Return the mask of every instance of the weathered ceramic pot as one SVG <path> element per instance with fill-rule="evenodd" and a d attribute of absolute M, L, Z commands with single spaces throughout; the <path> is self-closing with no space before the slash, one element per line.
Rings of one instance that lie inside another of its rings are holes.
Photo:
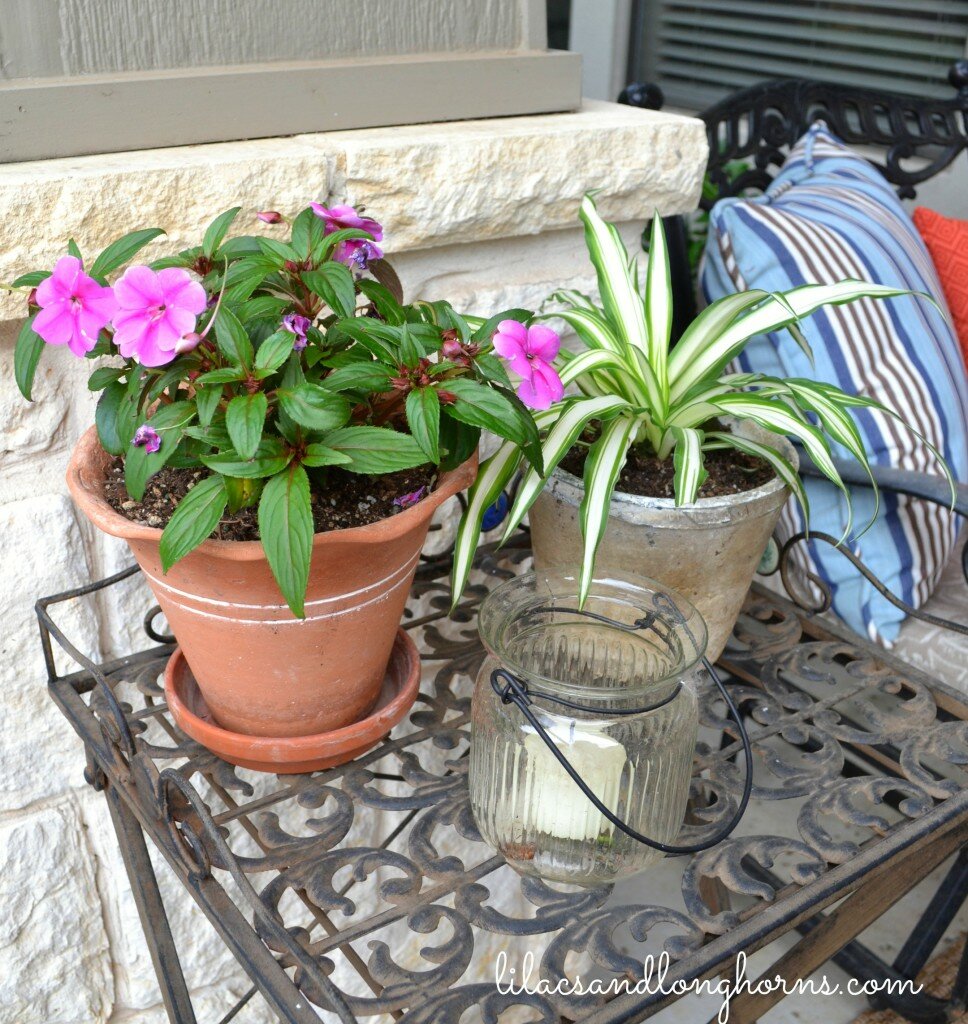
<path fill-rule="evenodd" d="M 162 530 L 134 523 L 114 511 L 104 497 L 104 480 L 111 457 L 103 451 L 93 427 L 80 439 L 69 464 L 67 482 L 74 500 L 97 528 L 127 541 L 177 639 L 207 705 L 218 724 L 232 731 L 258 736 L 305 736 L 338 729 L 364 718 L 376 704 L 418 560 L 435 508 L 474 481 L 477 457 L 441 477 L 434 491 L 415 505 L 386 520 L 366 526 L 315 534 L 304 619 L 293 616 L 281 595 L 260 543 L 208 540 L 163 574 L 158 550 Z"/>
<path fill-rule="evenodd" d="M 699 499 L 696 503 L 675 508 L 674 499 L 645 497 L 617 491 L 613 496 L 605 535 L 597 555 L 596 576 L 609 567 L 655 579 L 686 597 L 699 611 L 708 628 L 707 656 L 714 662 L 723 651 L 756 570 L 790 491 L 777 477 L 760 487 L 736 494 Z M 561 568 L 582 564 L 582 546 L 578 512 L 585 488 L 581 479 L 558 468 L 529 512 L 536 569 Z M 786 439 L 745 422 L 734 427 L 742 435 L 770 445 L 798 467 L 796 452 Z"/>

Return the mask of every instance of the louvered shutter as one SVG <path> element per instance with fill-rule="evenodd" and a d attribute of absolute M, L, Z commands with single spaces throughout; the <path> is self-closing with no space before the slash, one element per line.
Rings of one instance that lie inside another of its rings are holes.
<path fill-rule="evenodd" d="M 968 33 L 968 0 L 720 0 L 644 0 L 640 26 L 638 79 L 660 83 L 669 105 L 701 110 L 737 89 L 772 78 L 806 77 L 918 95 L 945 97 L 953 93 L 945 78 L 951 63 L 965 56 Z"/>

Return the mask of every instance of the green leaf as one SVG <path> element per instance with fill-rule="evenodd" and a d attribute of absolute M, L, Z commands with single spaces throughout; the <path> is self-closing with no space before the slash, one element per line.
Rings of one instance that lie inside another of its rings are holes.
<path fill-rule="evenodd" d="M 301 259 L 308 259 L 314 246 L 318 246 L 325 237 L 325 226 L 322 220 L 315 214 L 311 208 L 307 207 L 297 215 L 293 222 L 291 237 L 291 243 Z"/>
<path fill-rule="evenodd" d="M 132 232 L 115 241 L 105 248 L 96 259 L 90 269 L 89 274 L 95 278 L 103 278 L 129 260 L 153 239 L 166 233 L 160 228 L 151 228 Z"/>
<path fill-rule="evenodd" d="M 211 469 L 227 477 L 246 479 L 269 477 L 281 472 L 292 460 L 292 452 L 279 438 L 265 437 L 259 444 L 253 457 L 246 459 L 234 451 L 219 452 L 218 454 L 200 456 L 201 461 Z"/>
<path fill-rule="evenodd" d="M 262 285 L 268 275 L 276 271 L 275 262 L 260 254 L 241 258 L 230 265 L 225 275 L 226 283 L 223 302 L 231 305 L 240 304 L 248 300 L 254 291 Z"/>
<path fill-rule="evenodd" d="M 290 331 L 283 329 L 272 334 L 260 344 L 255 354 L 254 369 L 258 371 L 275 371 L 286 361 L 292 352 L 296 336 Z"/>
<path fill-rule="evenodd" d="M 95 370 L 89 377 L 87 385 L 89 390 L 94 391 L 98 391 L 102 390 L 110 384 L 117 382 L 124 374 L 124 370 L 111 367 L 102 367 Z"/>
<path fill-rule="evenodd" d="M 451 579 L 452 593 L 451 611 L 456 607 L 466 586 L 480 538 L 482 517 L 487 509 L 494 503 L 513 477 L 522 460 L 520 449 L 512 442 L 505 442 L 481 465 L 477 476 L 467 495 L 467 503 L 459 524 L 455 542 Z"/>
<path fill-rule="evenodd" d="M 446 389 L 457 395 L 457 401 L 444 407 L 445 414 L 453 418 L 490 431 L 523 447 L 531 463 L 540 469 L 541 465 L 540 439 L 532 415 L 508 393 L 464 378 L 446 380 Z"/>
<path fill-rule="evenodd" d="M 243 459 L 254 458 L 262 436 L 268 405 L 267 397 L 262 391 L 253 394 L 239 395 L 231 399 L 226 410 L 226 427 L 235 449 Z"/>
<path fill-rule="evenodd" d="M 246 375 L 245 371 L 238 366 L 215 369 L 208 371 L 200 375 L 194 382 L 196 386 L 219 385 L 229 383 L 234 383 L 245 379 Z"/>
<path fill-rule="evenodd" d="M 306 451 L 301 461 L 304 466 L 315 468 L 333 465 L 346 465 L 352 461 L 351 456 L 319 443 L 307 445 Z"/>
<path fill-rule="evenodd" d="M 31 401 L 32 385 L 39 359 L 45 343 L 42 338 L 33 331 L 32 326 L 36 313 L 24 322 L 20 329 L 15 347 L 14 358 L 15 379 L 19 390 L 26 400 Z"/>
<path fill-rule="evenodd" d="M 204 387 L 197 387 L 195 396 L 199 422 L 202 426 L 207 427 L 211 424 L 213 417 L 222 397 L 223 388 L 219 385 Z"/>
<path fill-rule="evenodd" d="M 52 271 L 33 271 L 24 274 L 16 278 L 12 283 L 11 287 L 16 288 L 28 287 L 31 288 L 37 287 L 41 282 L 51 276 Z"/>
<path fill-rule="evenodd" d="M 579 587 L 579 606 L 583 607 L 593 581 L 597 551 L 605 532 L 612 495 L 626 459 L 636 421 L 630 417 L 618 417 L 603 427 L 601 436 L 589 450 L 584 467 L 584 492 L 579 511 L 580 526 L 583 539 L 583 556 Z"/>
<path fill-rule="evenodd" d="M 408 395 L 406 401 L 406 413 L 408 426 L 414 439 L 434 465 L 438 465 L 440 461 L 440 402 L 436 391 L 430 387 L 413 389 Z"/>
<path fill-rule="evenodd" d="M 202 427 L 188 426 L 185 431 L 186 436 L 195 439 L 208 446 L 220 449 L 228 449 L 231 443 L 228 433 L 224 426 L 224 416 L 221 422 Z"/>
<path fill-rule="evenodd" d="M 480 428 L 443 416 L 440 424 L 441 470 L 446 472 L 457 468 L 478 451 L 481 433 Z"/>
<path fill-rule="evenodd" d="M 219 475 L 213 475 L 197 482 L 180 501 L 163 532 L 160 542 L 160 553 L 163 571 L 167 572 L 174 564 L 194 549 L 212 533 L 222 517 L 227 501 L 225 482 Z"/>
<path fill-rule="evenodd" d="M 358 283 L 359 289 L 373 304 L 381 318 L 392 325 L 402 325 L 405 321 L 405 316 L 401 305 L 392 291 L 380 282 L 362 278 Z"/>
<path fill-rule="evenodd" d="M 282 472 L 270 478 L 264 486 L 258 509 L 258 522 L 262 544 L 274 576 L 293 614 L 300 618 L 304 618 L 304 604 L 311 560 L 314 529 L 308 476 L 302 466 L 292 463 Z"/>
<path fill-rule="evenodd" d="M 133 435 L 137 410 L 125 384 L 117 382 L 105 387 L 97 404 L 95 415 L 95 422 L 101 446 L 110 454 L 118 456 L 124 455 Z"/>
<path fill-rule="evenodd" d="M 263 254 L 273 259 L 281 268 L 287 260 L 296 263 L 301 262 L 301 258 L 294 248 L 290 245 L 272 238 L 260 236 L 257 240 L 259 248 Z"/>
<path fill-rule="evenodd" d="M 399 358 L 402 364 L 409 368 L 416 368 L 424 355 L 424 350 L 409 329 L 408 325 L 404 324 L 400 329 L 399 338 Z"/>
<path fill-rule="evenodd" d="M 672 430 L 676 443 L 673 453 L 675 503 L 677 507 L 695 502 L 700 488 L 708 475 L 704 465 L 702 445 L 705 437 L 701 430 L 691 428 L 673 427 Z"/>
<path fill-rule="evenodd" d="M 67 248 L 68 254 L 82 261 L 82 254 L 74 238 L 72 236 L 68 241 Z"/>
<path fill-rule="evenodd" d="M 340 321 L 330 328 L 327 336 L 330 341 L 335 341 L 340 335 L 344 335 L 357 342 L 379 361 L 395 366 L 399 363 L 398 350 L 399 330 L 368 317 L 353 317 Z"/>
<path fill-rule="evenodd" d="M 389 368 L 375 361 L 368 361 L 351 364 L 333 371 L 322 380 L 326 389 L 335 392 L 351 390 L 361 390 L 369 393 L 384 391 L 389 387 L 389 381 L 392 374 Z"/>
<path fill-rule="evenodd" d="M 252 366 L 253 356 L 253 350 L 251 342 L 245 329 L 231 310 L 223 305 L 218 314 L 215 321 L 215 331 L 218 348 L 233 363 L 247 369 Z"/>
<path fill-rule="evenodd" d="M 263 320 L 271 320 L 278 321 L 289 304 L 286 299 L 268 295 L 260 295 L 246 300 L 238 305 L 235 310 L 238 319 L 244 324 L 254 321 Z"/>
<path fill-rule="evenodd" d="M 482 344 L 490 341 L 499 324 L 503 321 L 508 319 L 515 320 L 521 323 L 528 323 L 532 318 L 532 312 L 521 308 L 511 308 L 490 317 L 473 332 L 470 340 L 475 343 Z"/>
<path fill-rule="evenodd" d="M 324 300 L 327 305 L 341 317 L 352 317 L 356 303 L 356 289 L 353 277 L 349 269 L 341 263 L 328 262 L 316 270 L 306 271 L 301 275 L 303 283 L 314 293 Z"/>
<path fill-rule="evenodd" d="M 349 419 L 352 407 L 346 398 L 316 384 L 304 383 L 289 389 L 281 389 L 277 392 L 281 409 L 298 424 L 315 431 L 323 431 L 342 426 Z"/>
<path fill-rule="evenodd" d="M 361 474 L 378 475 L 423 465 L 428 461 L 425 453 L 411 436 L 386 428 L 367 426 L 351 426 L 329 432 L 324 439 L 326 446 L 348 455 L 352 461 L 346 464 L 346 469 Z"/>
<path fill-rule="evenodd" d="M 203 237 L 202 249 L 205 255 L 211 259 L 215 256 L 230 226 L 240 211 L 242 207 L 234 207 L 218 216 L 207 228 Z"/>
<path fill-rule="evenodd" d="M 502 542 L 506 541 L 526 515 L 546 484 L 548 476 L 572 447 L 577 439 L 592 420 L 607 420 L 616 414 L 629 409 L 628 403 L 621 397 L 606 395 L 597 397 L 566 399 L 560 409 L 552 410 L 539 414 L 539 423 L 550 428 L 542 445 L 543 472 L 539 473 L 531 466 L 525 474 L 517 490 L 514 503 L 508 518 Z"/>
<path fill-rule="evenodd" d="M 159 407 L 146 423 L 161 436 L 161 444 L 158 451 L 151 453 L 143 446 L 129 447 L 124 460 L 126 489 L 133 500 L 140 501 L 143 496 L 147 480 L 161 469 L 175 452 L 186 428 L 196 418 L 196 406 L 194 401 L 182 401 Z"/>

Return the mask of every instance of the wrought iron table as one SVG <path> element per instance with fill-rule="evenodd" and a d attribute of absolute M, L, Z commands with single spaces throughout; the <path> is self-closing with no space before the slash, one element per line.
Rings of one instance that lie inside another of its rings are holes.
<path fill-rule="evenodd" d="M 63 603 L 84 601 L 135 573 L 134 568 L 96 584 L 37 602 L 51 694 L 86 745 L 89 783 L 106 795 L 168 1013 L 177 1024 L 196 1021 L 145 840 L 157 846 L 254 983 L 276 1014 L 292 1024 L 329 1020 L 399 1019 L 409 1024 L 492 1021 L 516 1004 L 534 1021 L 632 1022 L 648 1018 L 673 997 L 632 987 L 642 974 L 643 950 L 672 957 L 665 984 L 728 972 L 740 950 L 749 954 L 793 929 L 803 936 L 766 974 L 804 978 L 832 957 L 858 979 L 913 977 L 927 959 L 968 891 L 968 859 L 959 852 L 968 835 L 968 711 L 959 696 L 854 636 L 755 585 L 720 666 L 731 678 L 731 692 L 744 713 L 757 759 L 752 805 L 789 800 L 798 813 L 777 817 L 776 834 L 736 834 L 711 850 L 681 860 L 681 891 L 661 903 L 620 904 L 608 888 L 578 890 L 522 878 L 480 841 L 466 800 L 470 685 L 481 658 L 474 609 L 493 581 L 523 570 L 530 556 L 526 533 L 506 549 L 483 549 L 473 584 L 453 617 L 449 617 L 448 556 L 426 558 L 418 571 L 406 624 L 417 636 L 426 667 L 423 691 L 408 719 L 375 749 L 348 765 L 306 776 L 267 776 L 232 767 L 181 734 L 167 714 L 159 678 L 173 640 L 155 630 L 156 608 L 144 620 L 151 648 L 101 665 L 87 660 L 56 624 Z M 730 815 L 743 785 L 736 733 L 710 689 L 703 699 L 703 729 L 697 749 L 690 820 L 679 841 L 696 841 Z M 956 852 L 954 865 L 894 963 L 889 966 L 853 939 L 930 872 Z M 617 981 L 611 995 L 523 992 L 495 986 L 494 959 L 498 949 L 519 965 L 529 950 L 548 989 L 577 970 Z M 924 994 L 893 999 L 912 1020 L 947 1021 L 951 1002 Z M 732 999 L 730 1022 L 754 1021 L 782 996 L 744 993 Z M 76 672 L 57 674 L 54 642 L 80 665 Z M 968 982 L 964 967 L 950 999 L 963 1006 Z"/>

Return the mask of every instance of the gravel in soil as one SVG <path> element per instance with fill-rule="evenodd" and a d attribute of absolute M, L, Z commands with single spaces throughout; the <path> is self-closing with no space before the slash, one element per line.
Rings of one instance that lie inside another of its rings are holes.
<path fill-rule="evenodd" d="M 766 460 L 730 449 L 706 452 L 705 467 L 709 475 L 700 488 L 697 497 L 704 498 L 739 493 L 759 487 L 768 482 L 776 475 Z M 660 460 L 653 455 L 631 449 L 617 485 L 617 490 L 635 495 L 660 498 L 673 498 L 674 467 L 672 459 Z M 588 448 L 575 445 L 561 461 L 561 468 L 581 478 Z"/>
<path fill-rule="evenodd" d="M 434 466 L 425 466 L 374 477 L 350 473 L 337 467 L 328 468 L 324 483 L 313 482 L 311 494 L 315 533 L 366 525 L 388 518 L 404 510 L 393 500 L 434 485 L 436 474 Z M 137 502 L 130 498 L 125 488 L 123 462 L 116 458 L 110 466 L 105 484 L 105 498 L 112 507 L 130 521 L 161 529 L 167 524 L 179 502 L 196 482 L 209 475 L 208 470 L 166 467 L 149 480 L 142 502 Z M 210 537 L 222 540 L 248 541 L 259 539 L 257 508 L 251 507 L 232 513 L 227 512 Z"/>

